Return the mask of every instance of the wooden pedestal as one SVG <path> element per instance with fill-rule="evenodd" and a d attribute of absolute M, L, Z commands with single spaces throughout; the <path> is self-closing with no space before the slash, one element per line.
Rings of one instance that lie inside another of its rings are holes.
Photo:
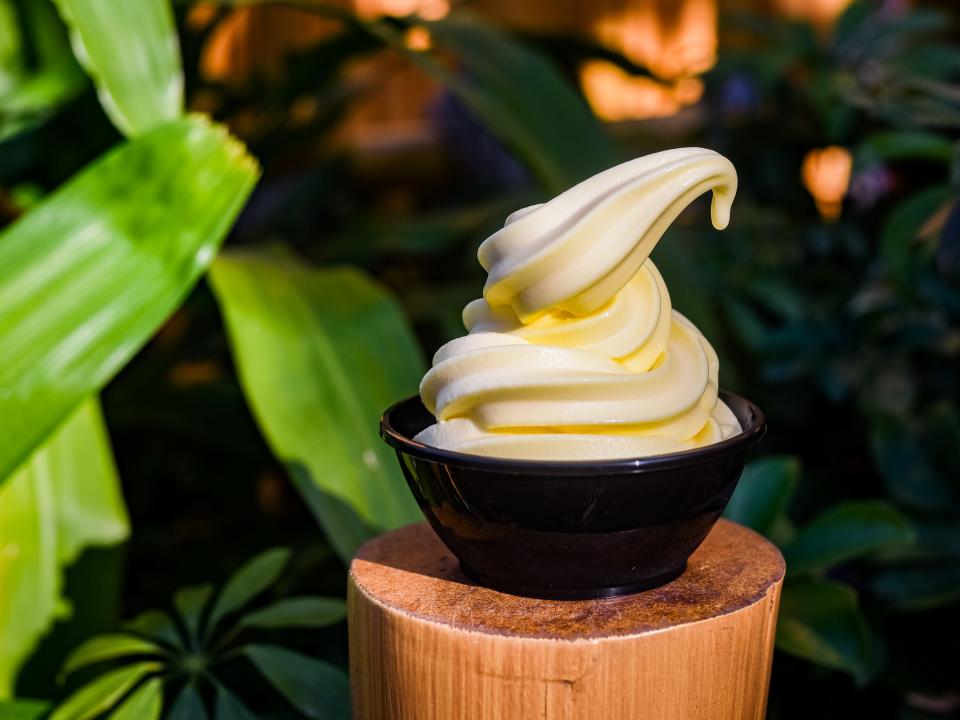
<path fill-rule="evenodd" d="M 678 579 L 658 589 L 619 598 L 575 601 L 550 601 L 511 596 L 478 586 L 461 574 L 457 561 L 426 524 L 414 525 L 382 535 L 363 546 L 351 565 L 348 592 L 353 717 L 358 720 L 751 720 L 764 717 L 784 562 L 777 548 L 754 532 L 722 519 L 690 559 L 687 571 Z"/>

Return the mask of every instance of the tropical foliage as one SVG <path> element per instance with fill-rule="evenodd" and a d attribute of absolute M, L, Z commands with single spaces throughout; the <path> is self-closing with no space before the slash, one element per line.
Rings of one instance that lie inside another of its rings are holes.
<path fill-rule="evenodd" d="M 172 597 L 173 617 L 161 610 L 147 610 L 123 626 L 120 631 L 91 637 L 68 656 L 62 671 L 70 675 L 92 666 L 102 667 L 101 673 L 74 691 L 50 714 L 50 720 L 83 720 L 108 713 L 111 718 L 158 720 L 162 715 L 171 718 L 205 718 L 247 720 L 258 717 L 219 677 L 221 667 L 232 660 L 246 659 L 301 716 L 318 720 L 346 720 L 349 716 L 349 689 L 346 675 L 335 666 L 272 643 L 252 641 L 258 631 L 324 628 L 345 619 L 346 607 L 341 599 L 311 596 L 288 597 L 243 613 L 249 604 L 276 583 L 291 555 L 287 549 L 268 550 L 249 561 L 229 579 L 214 599 L 211 585 L 183 588 Z"/>
<path fill-rule="evenodd" d="M 377 415 L 389 402 L 414 391 L 429 352 L 460 331 L 459 311 L 482 284 L 474 247 L 510 211 L 534 203 L 623 158 L 673 145 L 708 144 L 732 158 L 742 178 L 732 224 L 719 238 L 695 221 L 673 228 L 656 253 L 675 302 L 718 345 L 724 386 L 746 393 L 766 410 L 772 431 L 727 511 L 780 544 L 788 562 L 771 699 L 772 717 L 944 717 L 955 711 L 960 640 L 960 377 L 960 206 L 957 202 L 960 52 L 947 40 L 948 20 L 937 13 L 853 3 L 829 34 L 777 18 L 731 15 L 720 18 L 723 31 L 741 39 L 723 47 L 701 102 L 673 120 L 617 126 L 616 138 L 593 116 L 570 82 L 574 63 L 611 52 L 572 38 L 516 37 L 465 11 L 441 20 L 357 17 L 337 6 L 311 2 L 175 5 L 166 0 L 0 0 L 0 259 L 0 700 L 0 717 L 59 717 L 248 717 L 252 708 L 263 716 L 341 717 L 345 714 L 342 624 L 291 638 L 283 628 L 319 626 L 340 619 L 344 562 L 367 536 L 418 519 L 394 462 L 375 436 Z M 351 63 L 386 52 L 441 84 L 428 121 L 444 152 L 443 182 L 424 178 L 413 160 L 394 184 L 367 181 L 331 138 L 371 86 L 350 79 Z M 239 64 L 232 76 L 210 71 L 209 53 L 243 14 L 280 7 L 303 28 L 327 28 L 310 42 L 226 54 Z M 308 585 L 306 596 L 246 608 L 280 576 L 286 551 L 260 553 L 215 595 L 201 584 L 275 543 L 297 547 L 277 594 Z M 411 28 L 429 32 L 426 48 L 407 42 Z M 145 610 L 185 584 L 165 611 Z M 831 196 L 819 186 L 850 176 Z M 611 58 L 631 72 L 650 74 L 621 58 Z M 62 666 L 66 685 L 51 682 Z"/>

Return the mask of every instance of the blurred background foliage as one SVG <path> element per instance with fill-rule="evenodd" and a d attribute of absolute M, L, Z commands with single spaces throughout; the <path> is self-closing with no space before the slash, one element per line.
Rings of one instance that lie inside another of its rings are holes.
<path fill-rule="evenodd" d="M 771 718 L 944 718 L 960 716 L 960 86 L 957 10 L 950 2 L 795 0 L 563 0 L 362 0 L 216 3 L 157 0 L 0 0 L 0 477 L 0 702 L 0 718 L 62 717 L 345 717 L 345 629 L 339 604 L 349 555 L 369 535 L 419 518 L 391 458 L 376 436 L 376 417 L 394 399 L 414 392 L 430 352 L 462 331 L 459 311 L 482 287 L 475 247 L 511 213 L 621 160 L 673 146 L 704 145 L 731 157 L 741 177 L 732 223 L 717 235 L 697 203 L 674 225 L 655 254 L 676 306 L 699 325 L 721 355 L 722 384 L 758 401 L 771 429 L 727 512 L 778 542 L 788 561 L 770 700 Z"/>

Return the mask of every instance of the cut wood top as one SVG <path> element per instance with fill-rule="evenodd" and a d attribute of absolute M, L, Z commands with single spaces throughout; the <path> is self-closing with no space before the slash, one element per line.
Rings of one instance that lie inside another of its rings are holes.
<path fill-rule="evenodd" d="M 647 633 L 731 613 L 761 600 L 784 575 L 785 567 L 781 554 L 773 544 L 751 530 L 721 519 L 690 559 L 685 574 L 660 588 L 622 597 L 588 600 L 546 600 L 514 596 L 479 586 L 461 573 L 457 560 L 426 523 L 415 524 L 378 536 L 361 547 L 351 565 L 351 575 L 358 589 L 374 601 L 406 615 L 471 631 L 513 636 L 559 639 L 582 639 Z"/>

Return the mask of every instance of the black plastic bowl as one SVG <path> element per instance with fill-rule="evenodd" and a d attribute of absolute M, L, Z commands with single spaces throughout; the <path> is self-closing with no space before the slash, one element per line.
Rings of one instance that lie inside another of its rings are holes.
<path fill-rule="evenodd" d="M 435 421 L 416 396 L 388 408 L 381 420 L 381 436 L 396 452 L 411 490 L 429 523 L 457 558 L 465 574 L 483 585 L 514 594 L 551 598 L 583 598 L 619 595 L 659 586 L 681 575 L 692 552 L 699 546 L 721 514 L 735 488 L 750 449 L 763 437 L 766 427 L 762 410 L 745 398 L 725 392 L 720 395 L 741 422 L 742 432 L 724 441 L 698 449 L 646 458 L 567 462 L 500 459 L 448 451 L 413 441 L 412 437 Z"/>

